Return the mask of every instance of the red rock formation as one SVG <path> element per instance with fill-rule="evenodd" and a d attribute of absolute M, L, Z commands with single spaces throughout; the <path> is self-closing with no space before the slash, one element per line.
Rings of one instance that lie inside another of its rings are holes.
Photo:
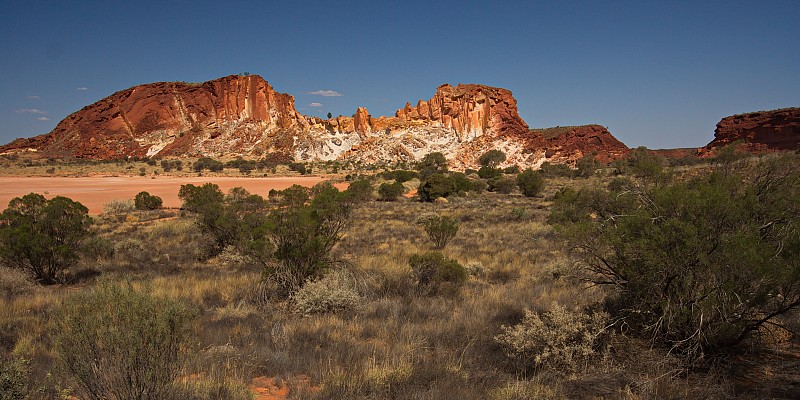
<path fill-rule="evenodd" d="M 32 147 L 49 156 L 62 156 L 101 159 L 109 159 L 127 156 L 143 156 L 154 151 L 162 155 L 181 155 L 202 153 L 201 143 L 215 139 L 225 132 L 243 125 L 257 125 L 264 130 L 291 129 L 307 125 L 306 119 L 295 111 L 293 96 L 275 92 L 269 84 L 259 76 L 241 76 L 233 75 L 200 84 L 176 82 L 164 82 L 142 85 L 123 90 L 84 108 L 61 121 L 51 133 L 29 139 L 17 140 L 2 149 Z"/>
<path fill-rule="evenodd" d="M 401 121 L 409 121 L 436 122 L 447 128 L 454 129 L 459 135 L 460 140 L 465 141 L 490 132 L 498 134 L 519 133 L 526 132 L 528 128 L 527 124 L 518 116 L 516 101 L 513 97 L 511 92 L 505 89 L 473 84 L 460 84 L 455 87 L 445 84 L 438 87 L 434 97 L 427 102 L 419 100 L 415 108 L 409 103 L 403 108 L 396 111 L 395 116 Z"/>
<path fill-rule="evenodd" d="M 589 153 L 596 153 L 602 162 L 618 158 L 628 150 L 604 128 L 596 125 L 531 131 L 518 114 L 516 101 L 509 90 L 474 84 L 440 85 L 430 100 L 407 104 L 390 117 L 371 118 L 366 108 L 359 107 L 352 117 L 337 117 L 326 120 L 301 115 L 295 110 L 293 96 L 277 93 L 262 77 L 234 75 L 199 84 L 161 82 L 138 86 L 118 92 L 67 117 L 50 133 L 29 139 L 20 139 L 0 148 L 0 153 L 30 148 L 47 157 L 74 157 L 104 159 L 146 155 L 171 156 L 220 155 L 256 157 L 273 152 L 301 160 L 329 160 L 339 158 L 354 158 L 365 162 L 386 161 L 412 161 L 431 151 L 443 151 L 456 168 L 476 167 L 478 156 L 495 147 L 508 153 L 510 163 L 526 166 L 536 166 L 546 159 L 552 162 L 571 162 Z"/>
<path fill-rule="evenodd" d="M 784 150 L 795 150 L 800 149 L 800 108 L 786 108 L 777 110 L 756 112 L 725 117 L 717 124 L 715 132 L 715 139 L 703 148 L 698 151 L 701 155 L 708 155 L 714 148 L 741 141 L 743 150 L 753 152 L 764 152 Z"/>

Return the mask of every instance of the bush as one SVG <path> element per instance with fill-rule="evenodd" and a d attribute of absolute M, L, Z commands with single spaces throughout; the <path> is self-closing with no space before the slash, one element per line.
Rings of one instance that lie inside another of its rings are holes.
<path fill-rule="evenodd" d="M 18 359 L 0 355 L 0 400 L 24 400 L 29 398 L 30 389 L 28 382 L 29 362 L 26 360 Z"/>
<path fill-rule="evenodd" d="M 414 254 L 409 259 L 409 264 L 412 270 L 412 275 L 419 288 L 430 293 L 437 293 L 441 285 L 446 283 L 457 287 L 463 284 L 468 278 L 468 274 L 465 268 L 456 261 L 446 257 L 441 252 L 429 252 L 422 254 Z"/>
<path fill-rule="evenodd" d="M 116 220 L 120 222 L 124 220 L 126 216 L 136 210 L 135 204 L 133 200 L 119 200 L 115 199 L 108 202 L 103 205 L 103 217 Z"/>
<path fill-rule="evenodd" d="M 62 282 L 62 271 L 74 265 L 78 258 L 78 252 L 83 241 L 90 236 L 89 227 L 92 222 L 86 207 L 65 197 L 58 196 L 48 200 L 39 194 L 31 193 L 20 198 L 13 198 L 6 209 L 0 216 L 0 264 L 23 271 L 32 276 L 39 284 L 51 284 Z"/>
<path fill-rule="evenodd" d="M 386 171 L 382 173 L 382 178 L 389 180 L 394 180 L 401 183 L 406 182 L 419 177 L 419 173 L 415 171 L 401 170 L 396 170 L 392 171 Z"/>
<path fill-rule="evenodd" d="M 617 295 L 609 299 L 609 311 L 637 331 L 683 355 L 686 362 L 691 364 L 707 354 L 717 354 L 750 338 L 765 324 L 775 323 L 775 318 L 800 307 L 800 288 L 796 285 L 800 274 L 800 208 L 796 201 L 800 193 L 800 171 L 797 159 L 782 159 L 775 161 L 766 161 L 737 177 L 718 173 L 661 186 L 640 188 L 618 193 L 578 191 L 559 196 L 554 204 L 551 219 L 565 224 L 560 229 L 568 239 L 591 280 L 617 288 Z"/>
<path fill-rule="evenodd" d="M 162 200 L 159 196 L 151 195 L 145 191 L 141 191 L 135 196 L 134 200 L 135 208 L 139 210 L 153 210 L 161 208 L 162 204 L 163 204 Z"/>
<path fill-rule="evenodd" d="M 483 166 L 477 172 L 479 177 L 483 179 L 490 179 L 498 177 L 502 175 L 502 170 L 497 168 L 487 166 Z"/>
<path fill-rule="evenodd" d="M 296 311 L 302 314 L 310 314 L 336 312 L 348 310 L 355 308 L 362 302 L 362 297 L 359 292 L 353 276 L 347 272 L 342 270 L 336 270 L 327 274 L 322 278 L 316 281 L 307 282 L 293 296 Z"/>
<path fill-rule="evenodd" d="M 526 310 L 524 319 L 519 324 L 512 326 L 501 326 L 501 333 L 494 339 L 505 348 L 506 354 L 516 362 L 522 369 L 545 367 L 557 369 L 573 369 L 578 366 L 578 362 L 592 355 L 599 338 L 604 332 L 609 316 L 605 313 L 596 313 L 589 315 L 582 312 L 573 312 L 555 303 L 551 310 L 541 314 Z"/>
<path fill-rule="evenodd" d="M 488 185 L 489 191 L 494 192 L 505 194 L 510 194 L 514 189 L 518 185 L 514 178 L 508 177 L 499 176 L 488 181 Z"/>
<path fill-rule="evenodd" d="M 506 161 L 506 157 L 505 153 L 500 150 L 494 149 L 488 151 L 479 157 L 479 162 L 481 166 L 490 167 L 494 168 L 498 166 L 502 162 Z"/>
<path fill-rule="evenodd" d="M 405 189 L 402 183 L 398 182 L 391 183 L 384 182 L 378 187 L 379 200 L 384 201 L 396 201 L 398 197 L 404 193 Z"/>
<path fill-rule="evenodd" d="M 218 172 L 224 170 L 224 165 L 222 162 L 206 157 L 202 157 L 193 164 L 193 168 L 195 172 L 200 172 L 206 169 L 214 172 Z"/>
<path fill-rule="evenodd" d="M 448 168 L 447 160 L 443 154 L 439 152 L 434 152 L 426 155 L 418 162 L 416 167 L 419 172 L 420 179 L 426 179 L 434 174 L 443 174 L 447 172 Z"/>
<path fill-rule="evenodd" d="M 189 342 L 191 315 L 184 306 L 176 302 L 155 297 L 135 289 L 129 284 L 125 286 L 113 285 L 103 285 L 88 293 L 79 293 L 69 298 L 55 314 L 53 320 L 54 347 L 60 369 L 72 379 L 81 399 L 160 399 L 168 397 L 174 382 L 180 373 Z"/>
<path fill-rule="evenodd" d="M 372 200 L 373 188 L 371 180 L 366 178 L 362 178 L 352 181 L 348 187 L 348 191 L 353 201 L 360 202 L 364 202 Z"/>
<path fill-rule="evenodd" d="M 451 177 L 438 173 L 431 175 L 419 185 L 418 194 L 422 202 L 432 202 L 440 197 L 447 197 L 456 193 L 455 181 Z"/>
<path fill-rule="evenodd" d="M 539 173 L 528 168 L 527 170 L 517 175 L 517 184 L 521 192 L 527 197 L 531 197 L 538 196 L 544 188 L 544 179 Z"/>
<path fill-rule="evenodd" d="M 587 178 L 594 175 L 595 171 L 600 167 L 600 163 L 596 159 L 594 154 L 588 154 L 576 161 L 576 169 L 574 172 L 575 176 L 585 178 Z"/>
<path fill-rule="evenodd" d="M 574 176 L 574 171 L 564 164 L 552 164 L 548 162 L 544 162 L 540 167 L 540 173 L 544 176 L 549 178 L 562 177 L 570 177 Z"/>
<path fill-rule="evenodd" d="M 449 241 L 455 236 L 458 231 L 459 227 L 458 221 L 447 216 L 442 216 L 434 215 L 432 216 L 423 217 L 418 220 L 418 224 L 422 225 L 428 236 L 433 243 L 435 249 L 443 249 Z"/>

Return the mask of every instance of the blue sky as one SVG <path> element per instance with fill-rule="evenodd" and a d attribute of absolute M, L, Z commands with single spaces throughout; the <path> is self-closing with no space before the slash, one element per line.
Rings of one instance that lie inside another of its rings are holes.
<path fill-rule="evenodd" d="M 5 0 L 0 13 L 0 142 L 49 132 L 64 117 L 119 90 L 139 84 L 162 81 L 200 82 L 242 72 L 262 75 L 279 91 L 295 95 L 297 108 L 306 115 L 353 115 L 357 106 L 366 106 L 372 115 L 391 115 L 407 101 L 430 98 L 441 83 L 480 83 L 510 89 L 517 100 L 520 114 L 532 128 L 597 123 L 605 126 L 630 147 L 670 148 L 703 146 L 713 138 L 714 125 L 725 115 L 800 105 L 800 2 L 796 1 L 619 1 L 488 2 L 456 1 L 423 2 L 339 1 L 228 2 L 216 1 L 156 2 L 139 1 L 63 2 Z M 331 90 L 342 96 L 313 94 Z"/>

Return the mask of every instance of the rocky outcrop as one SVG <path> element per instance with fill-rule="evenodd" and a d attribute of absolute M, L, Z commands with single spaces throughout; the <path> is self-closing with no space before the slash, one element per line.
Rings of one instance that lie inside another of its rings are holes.
<path fill-rule="evenodd" d="M 413 106 L 409 102 L 392 116 L 372 117 L 366 108 L 359 107 L 353 116 L 341 116 L 329 119 L 303 116 L 295 110 L 293 96 L 276 92 L 262 77 L 234 75 L 199 84 L 167 82 L 142 85 L 118 92 L 65 118 L 51 133 L 28 139 L 20 139 L 0 148 L 0 153 L 32 148 L 47 157 L 69 157 L 109 159 L 131 156 L 230 156 L 258 157 L 276 152 L 298 160 L 330 160 L 347 158 L 367 162 L 416 161 L 429 152 L 443 152 L 457 169 L 478 167 L 478 156 L 494 148 L 503 150 L 509 157 L 505 163 L 534 168 L 544 162 L 572 162 L 586 154 L 595 154 L 603 161 L 619 158 L 628 149 L 603 127 L 594 126 L 531 130 L 518 114 L 516 101 L 509 90 L 476 84 L 440 85 L 430 100 L 420 100 Z"/>
<path fill-rule="evenodd" d="M 785 150 L 800 150 L 800 108 L 786 108 L 769 111 L 762 111 L 725 117 L 717 125 L 715 131 L 715 139 L 703 148 L 698 150 L 701 155 L 709 154 L 715 148 L 737 142 L 741 143 L 740 149 L 751 152 L 765 152 Z"/>

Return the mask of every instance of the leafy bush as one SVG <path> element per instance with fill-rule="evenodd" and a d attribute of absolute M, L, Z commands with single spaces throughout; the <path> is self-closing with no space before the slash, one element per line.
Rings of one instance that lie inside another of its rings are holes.
<path fill-rule="evenodd" d="M 514 178 L 509 177 L 499 176 L 488 181 L 488 187 L 489 191 L 494 192 L 505 194 L 510 194 L 514 189 L 518 185 Z"/>
<path fill-rule="evenodd" d="M 776 323 L 775 318 L 800 306 L 800 234 L 800 207 L 796 201 L 800 193 L 800 170 L 796 157 L 764 161 L 738 177 L 717 173 L 665 185 L 611 194 L 600 191 L 565 191 L 554 203 L 551 220 L 565 224 L 561 230 L 571 242 L 576 256 L 581 260 L 590 280 L 617 288 L 617 294 L 609 303 L 609 311 L 634 329 L 681 354 L 691 363 L 710 353 L 714 354 L 741 343 L 751 337 L 765 324 Z"/>
<path fill-rule="evenodd" d="M 213 172 L 218 172 L 224 170 L 224 165 L 222 162 L 212 159 L 208 157 L 202 157 L 193 164 L 193 168 L 195 172 L 200 172 L 207 169 Z"/>
<path fill-rule="evenodd" d="M 543 176 L 551 178 L 560 177 L 570 177 L 574 176 L 574 171 L 564 164 L 552 164 L 548 162 L 544 162 L 540 167 L 540 172 Z"/>
<path fill-rule="evenodd" d="M 363 178 L 352 181 L 348 187 L 348 191 L 353 201 L 359 202 L 363 202 L 368 201 L 372 199 L 373 192 L 373 188 L 371 180 L 366 178 Z"/>
<path fill-rule="evenodd" d="M 539 195 L 544 188 L 544 179 L 539 173 L 528 168 L 527 170 L 517 175 L 517 184 L 521 192 L 527 197 L 533 197 Z"/>
<path fill-rule="evenodd" d="M 573 369 L 578 366 L 578 362 L 592 355 L 599 338 L 604 332 L 609 316 L 605 313 L 596 313 L 589 315 L 582 312 L 573 312 L 555 303 L 551 310 L 541 314 L 526 310 L 524 319 L 519 324 L 512 326 L 502 326 L 500 334 L 494 339 L 505 348 L 506 354 L 516 362 L 524 369 L 532 367 L 544 367 Z"/>
<path fill-rule="evenodd" d="M 163 204 L 162 200 L 159 196 L 151 195 L 145 191 L 141 191 L 135 196 L 134 200 L 135 208 L 139 210 L 153 210 L 161 208 L 162 204 Z"/>
<path fill-rule="evenodd" d="M 119 222 L 123 221 L 127 215 L 131 213 L 136 210 L 135 203 L 131 200 L 120 200 L 116 199 L 108 202 L 103 205 L 103 210 L 102 217 L 115 220 Z"/>
<path fill-rule="evenodd" d="M 431 175 L 419 185 L 418 194 L 422 202 L 432 202 L 440 197 L 447 197 L 456 193 L 455 181 L 450 177 L 440 173 L 436 173 Z"/>
<path fill-rule="evenodd" d="M 18 359 L 0 355 L 0 400 L 24 400 L 29 398 L 30 390 L 27 377 L 29 368 L 29 364 L 27 360 Z"/>
<path fill-rule="evenodd" d="M 443 174 L 447 172 L 448 168 L 447 158 L 440 152 L 434 152 L 425 155 L 417 164 L 416 168 L 419 172 L 420 179 L 426 179 L 434 174 Z"/>
<path fill-rule="evenodd" d="M 65 197 L 58 196 L 48 200 L 39 194 L 31 193 L 20 198 L 13 198 L 6 209 L 0 216 L 0 264 L 24 271 L 32 276 L 39 284 L 53 284 L 61 281 L 63 271 L 72 266 L 77 261 L 81 244 L 90 235 L 89 228 L 92 222 L 86 207 Z"/>
<path fill-rule="evenodd" d="M 433 215 L 420 218 L 417 222 L 422 225 L 429 238 L 434 244 L 434 249 L 443 249 L 449 241 L 457 234 L 459 227 L 458 221 L 448 216 L 443 216 Z"/>
<path fill-rule="evenodd" d="M 409 259 L 409 264 L 412 270 L 412 275 L 420 289 L 430 293 L 435 293 L 439 291 L 441 285 L 446 283 L 457 287 L 463 284 L 468 278 L 468 274 L 465 268 L 455 260 L 445 257 L 441 252 L 429 252 L 422 254 L 414 254 Z"/>
<path fill-rule="evenodd" d="M 419 173 L 415 171 L 401 170 L 396 170 L 392 171 L 386 171 L 382 173 L 382 178 L 389 180 L 394 180 L 401 183 L 406 182 L 419 177 Z"/>
<path fill-rule="evenodd" d="M 378 187 L 379 200 L 384 201 L 396 201 L 398 197 L 404 193 L 405 189 L 402 183 L 398 182 L 389 183 L 385 182 Z"/>
<path fill-rule="evenodd" d="M 152 296 L 129 286 L 103 285 L 92 291 L 79 293 L 66 300 L 61 308 L 56 311 L 53 320 L 54 347 L 60 369 L 72 379 L 81 399 L 160 399 L 168 397 L 174 382 L 180 372 L 189 341 L 192 316 L 185 307 L 176 302 Z"/>
<path fill-rule="evenodd" d="M 494 168 L 498 166 L 502 162 L 506 161 L 506 154 L 500 150 L 493 149 L 488 151 L 479 157 L 479 162 L 481 166 L 490 167 Z"/>
<path fill-rule="evenodd" d="M 500 169 L 488 166 L 483 166 L 477 172 L 479 177 L 483 179 L 490 179 L 498 177 L 502 175 L 502 170 Z"/>
<path fill-rule="evenodd" d="M 587 178 L 594 175 L 595 171 L 600 167 L 600 163 L 596 159 L 594 154 L 588 154 L 577 160 L 575 167 L 574 175 L 578 177 Z"/>
<path fill-rule="evenodd" d="M 361 295 L 358 290 L 354 277 L 346 271 L 342 270 L 336 270 L 327 274 L 319 280 L 308 282 L 301 287 L 293 296 L 296 311 L 303 314 L 309 314 L 335 312 L 352 309 L 358 306 L 363 300 Z"/>

